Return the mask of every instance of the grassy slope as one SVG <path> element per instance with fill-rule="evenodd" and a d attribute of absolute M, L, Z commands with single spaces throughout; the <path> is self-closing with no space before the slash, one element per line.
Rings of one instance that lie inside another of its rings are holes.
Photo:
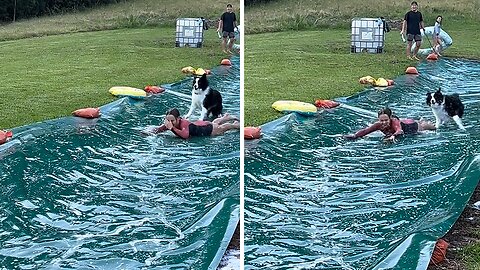
<path fill-rule="evenodd" d="M 209 68 L 219 65 L 221 59 L 227 57 L 221 51 L 219 42 L 215 30 L 205 31 L 205 43 L 202 49 L 174 47 L 175 35 L 173 27 L 147 27 L 43 36 L 52 33 L 70 32 L 69 26 L 76 26 L 78 30 L 84 31 L 89 30 L 82 24 L 92 16 L 97 18 L 98 29 L 108 28 L 96 14 L 105 12 L 105 21 L 115 20 L 115 13 L 120 19 L 127 15 L 123 13 L 130 3 L 124 3 L 117 6 L 111 6 L 78 14 L 57 16 L 32 20 L 3 26 L 0 30 L 0 36 L 13 32 L 19 35 L 10 38 L 31 36 L 32 31 L 42 37 L 11 40 L 0 42 L 0 53 L 3 63 L 0 67 L 0 71 L 2 75 L 0 107 L 0 128 L 4 129 L 53 118 L 68 115 L 74 110 L 82 107 L 99 106 L 115 99 L 107 92 L 111 86 L 124 85 L 142 88 L 148 84 L 158 84 L 174 82 L 185 77 L 180 71 L 181 67 L 189 66 Z M 163 1 L 166 7 L 150 0 L 134 1 L 137 6 L 131 13 L 152 9 L 161 12 L 165 11 L 167 17 L 194 17 L 204 13 L 199 6 L 197 10 L 180 8 L 168 11 L 162 10 L 173 5 L 174 1 Z M 208 1 L 211 5 L 208 12 L 220 14 L 224 11 L 224 4 L 219 5 L 214 1 Z M 218 8 L 212 12 L 211 7 Z M 64 23 L 68 21 L 66 29 Z"/>
<path fill-rule="evenodd" d="M 8 64 L 0 66 L 0 73 L 4 75 L 0 89 L 3 97 L 0 101 L 1 127 L 7 128 L 66 115 L 78 108 L 103 105 L 115 99 L 107 92 L 111 86 L 124 85 L 142 88 L 148 84 L 159 84 L 177 81 L 185 77 L 180 71 L 181 67 L 190 66 L 209 68 L 218 65 L 223 56 L 220 52 L 213 30 L 208 33 L 208 43 L 205 49 L 183 48 L 173 48 L 174 36 L 170 29 L 162 28 L 153 29 L 134 29 L 72 34 L 11 41 L 0 43 L 0 53 L 4 55 L 3 62 Z"/>
<path fill-rule="evenodd" d="M 246 10 L 246 26 L 250 20 L 257 28 L 253 31 L 247 26 L 246 31 L 261 32 L 257 25 L 264 25 L 264 31 L 270 31 L 272 25 L 281 25 L 280 32 L 256 34 L 246 34 L 245 42 L 245 125 L 259 125 L 281 116 L 270 107 L 275 100 L 288 99 L 311 102 L 315 99 L 325 99 L 351 95 L 363 89 L 357 78 L 368 75 L 375 77 L 393 78 L 403 73 L 406 67 L 415 63 L 406 59 L 404 45 L 401 41 L 398 29 L 394 30 L 386 35 L 386 54 L 350 54 L 350 28 L 340 27 L 327 29 L 312 23 L 306 23 L 299 28 L 306 31 L 287 31 L 289 27 L 295 29 L 299 24 L 282 22 L 283 19 L 296 18 L 295 14 L 289 10 L 306 11 L 315 9 L 309 0 L 311 9 L 301 9 L 302 5 L 294 5 L 282 0 L 269 6 L 257 6 Z M 458 22 L 454 20 L 446 21 L 444 28 L 454 40 L 454 44 L 444 52 L 446 56 L 480 59 L 480 22 L 473 22 L 469 16 L 461 15 L 468 21 Z M 339 18 L 348 17 L 348 22 L 354 17 L 370 17 L 360 14 L 354 15 L 351 7 L 344 1 L 339 1 L 337 7 L 339 16 L 330 20 L 344 24 Z M 268 24 L 257 20 L 265 8 L 275 19 Z M 383 3 L 382 9 L 398 9 L 398 4 Z M 449 18 L 448 14 L 457 14 L 457 9 L 449 12 L 445 11 L 445 17 Z M 328 17 L 317 19 L 328 21 Z M 402 14 L 406 9 L 402 7 Z M 382 14 L 391 14 L 386 11 Z"/>
<path fill-rule="evenodd" d="M 196 18 L 203 17 L 212 20 L 217 20 L 225 10 L 226 3 L 211 0 L 203 1 L 151 0 L 130 0 L 115 4 L 75 13 L 43 17 L 31 20 L 17 21 L 16 23 L 0 26 L 0 40 L 5 40 L 64 33 L 92 31 L 130 27 L 155 26 L 174 26 L 177 18 Z M 231 1 L 234 6 L 234 10 L 239 16 L 239 2 Z"/>
<path fill-rule="evenodd" d="M 403 19 L 404 14 L 409 10 L 411 1 L 399 1 L 389 0 L 385 1 L 369 0 L 358 1 L 344 0 L 329 1 L 327 0 L 302 0 L 298 1 L 282 0 L 274 0 L 267 4 L 258 5 L 251 7 L 246 7 L 245 12 L 245 24 L 248 26 L 245 30 L 247 34 L 277 31 L 283 31 L 288 29 L 301 30 L 308 28 L 330 28 L 335 27 L 348 28 L 352 18 L 357 17 L 377 18 L 382 16 L 388 19 Z M 419 9 L 422 13 L 427 24 L 433 24 L 436 16 L 440 14 L 444 16 L 444 23 L 463 24 L 478 23 L 480 12 L 480 2 L 476 0 L 460 0 L 456 1 L 442 0 L 425 0 L 419 1 Z"/>

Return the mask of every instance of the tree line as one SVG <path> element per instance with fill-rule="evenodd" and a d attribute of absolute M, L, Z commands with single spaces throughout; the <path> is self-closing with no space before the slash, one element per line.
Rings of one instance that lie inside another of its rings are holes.
<path fill-rule="evenodd" d="M 276 0 L 244 0 L 244 4 L 247 6 L 261 3 L 265 3 L 274 1 Z"/>
<path fill-rule="evenodd" d="M 85 9 L 108 4 L 121 2 L 127 0 L 0 0 L 0 21 L 6 22 L 30 18 L 67 12 L 80 11 Z"/>

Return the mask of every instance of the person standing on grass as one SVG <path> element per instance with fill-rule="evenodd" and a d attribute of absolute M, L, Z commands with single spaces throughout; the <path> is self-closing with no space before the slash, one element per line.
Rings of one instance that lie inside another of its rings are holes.
<path fill-rule="evenodd" d="M 418 4 L 415 0 L 411 4 L 411 10 L 405 14 L 402 26 L 401 35 L 407 34 L 407 51 L 406 51 L 408 59 L 413 60 L 411 59 L 420 60 L 417 56 L 418 51 L 421 45 L 422 39 L 420 30 L 422 29 L 425 33 L 423 18 L 421 12 L 418 11 Z M 416 44 L 414 49 L 413 56 L 411 56 L 411 48 L 414 39 Z"/>
<path fill-rule="evenodd" d="M 433 45 L 434 53 L 435 53 L 440 56 L 441 44 L 440 36 L 441 28 L 442 16 L 438 15 L 435 22 L 434 29 L 432 37 L 433 37 Z"/>
<path fill-rule="evenodd" d="M 236 22 L 237 22 L 235 13 L 233 12 L 233 8 L 231 4 L 227 4 L 226 12 L 224 12 L 221 16 L 218 27 L 217 31 L 218 33 L 222 33 L 223 40 L 222 41 L 222 49 L 224 53 L 229 53 L 231 54 L 232 47 L 235 40 L 235 29 L 237 26 Z M 227 42 L 227 39 L 229 39 L 229 42 Z M 228 43 L 228 47 L 227 49 L 227 45 Z"/>

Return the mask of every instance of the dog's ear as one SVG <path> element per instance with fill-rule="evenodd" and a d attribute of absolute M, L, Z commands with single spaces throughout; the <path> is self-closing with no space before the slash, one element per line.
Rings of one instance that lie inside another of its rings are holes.
<path fill-rule="evenodd" d="M 439 93 L 441 92 L 441 89 L 440 86 L 436 92 Z"/>
<path fill-rule="evenodd" d="M 431 94 L 431 92 L 427 92 L 426 96 L 429 97 Z"/>
<path fill-rule="evenodd" d="M 205 72 L 202 76 L 203 79 L 206 79 L 207 77 L 207 76 Z"/>

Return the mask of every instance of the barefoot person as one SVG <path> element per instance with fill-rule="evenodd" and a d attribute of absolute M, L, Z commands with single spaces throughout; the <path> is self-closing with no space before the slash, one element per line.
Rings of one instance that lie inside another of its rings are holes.
<path fill-rule="evenodd" d="M 438 15 L 435 21 L 434 29 L 432 37 L 433 41 L 433 47 L 434 53 L 435 53 L 440 56 L 441 46 L 441 39 L 440 37 L 442 18 L 443 20 L 442 16 Z"/>
<path fill-rule="evenodd" d="M 356 139 L 362 137 L 375 131 L 381 131 L 386 135 L 385 140 L 395 142 L 396 138 L 404 134 L 416 134 L 421 131 L 430 130 L 436 130 L 435 126 L 433 123 L 421 120 L 420 121 L 416 121 L 412 119 L 404 119 L 400 120 L 399 118 L 392 114 L 391 109 L 387 108 L 382 108 L 378 113 L 378 121 L 366 128 L 360 130 L 354 134 L 344 136 L 344 138 L 349 139 Z"/>
<path fill-rule="evenodd" d="M 235 40 L 235 29 L 237 26 L 237 22 L 235 13 L 233 12 L 233 8 L 231 4 L 227 4 L 226 12 L 222 14 L 219 23 L 218 27 L 217 32 L 222 34 L 223 39 L 222 42 L 222 49 L 224 53 L 232 53 L 232 47 Z M 229 41 L 229 43 L 227 39 L 231 39 Z"/>
<path fill-rule="evenodd" d="M 418 5 L 416 1 L 411 2 L 411 10 L 405 14 L 402 26 L 401 35 L 407 34 L 407 49 L 406 51 L 408 59 L 413 60 L 411 59 L 420 60 L 417 56 L 418 51 L 421 45 L 422 39 L 420 30 L 423 29 L 425 32 L 423 18 L 421 12 L 418 11 Z M 416 44 L 414 49 L 413 56 L 410 55 L 412 45 L 414 39 Z"/>
<path fill-rule="evenodd" d="M 185 119 L 181 118 L 178 109 L 174 108 L 167 112 L 165 119 L 164 124 L 157 128 L 156 128 L 151 132 L 155 134 L 170 130 L 177 136 L 184 139 L 187 139 L 191 137 L 212 136 L 222 135 L 226 131 L 234 129 L 240 129 L 240 125 L 237 118 L 231 115 L 226 114 L 220 118 L 217 118 L 211 122 L 199 120 L 194 122 L 191 122 Z"/>

